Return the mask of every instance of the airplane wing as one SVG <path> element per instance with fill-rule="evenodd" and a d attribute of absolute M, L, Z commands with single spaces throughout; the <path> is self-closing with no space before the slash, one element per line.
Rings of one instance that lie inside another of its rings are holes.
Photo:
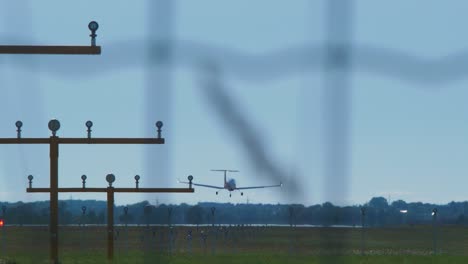
<path fill-rule="evenodd" d="M 197 186 L 212 188 L 217 189 L 224 189 L 224 187 L 215 186 L 202 184 L 193 183 L 192 181 L 192 185 Z M 179 183 L 182 183 L 189 184 L 189 182 L 185 182 L 179 181 Z"/>
<path fill-rule="evenodd" d="M 236 190 L 252 189 L 264 188 L 277 187 L 282 187 L 282 183 L 281 183 L 277 185 L 262 186 L 246 187 L 237 187 Z"/>

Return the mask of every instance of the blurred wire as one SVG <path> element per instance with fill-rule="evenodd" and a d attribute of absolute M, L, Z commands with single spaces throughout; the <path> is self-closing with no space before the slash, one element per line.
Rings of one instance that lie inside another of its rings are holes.
<path fill-rule="evenodd" d="M 164 122 L 163 131 L 166 138 L 173 134 L 172 109 L 173 96 L 172 87 L 172 47 L 174 12 L 173 3 L 169 0 L 148 1 L 148 11 L 147 16 L 148 40 L 141 43 L 156 43 L 155 46 L 147 45 L 144 49 L 148 55 L 141 61 L 145 63 L 146 76 L 145 93 L 145 122 L 150 122 L 153 127 L 152 132 L 149 136 L 154 137 L 155 126 L 155 122 L 159 120 Z M 172 155 L 171 148 L 167 145 L 163 145 L 158 147 L 150 146 L 146 147 L 145 156 L 145 161 L 146 173 L 152 176 L 148 178 L 150 186 L 164 186 L 168 184 L 169 180 L 168 176 L 171 175 Z M 168 142 L 170 145 L 170 138 Z"/>
<path fill-rule="evenodd" d="M 163 121 L 164 137 L 168 138 L 168 144 L 172 141 L 169 136 L 174 134 L 174 124 L 172 116 L 173 95 L 172 88 L 172 74 L 173 70 L 172 63 L 173 58 L 172 47 L 172 40 L 174 32 L 175 10 L 173 0 L 156 0 L 154 1 L 148 1 L 147 18 L 148 37 L 147 41 L 141 43 L 155 43 L 155 45 L 148 45 L 145 49 L 149 55 L 144 61 L 146 62 L 146 76 L 145 99 L 146 116 L 145 121 L 154 123 L 157 121 Z M 172 175 L 172 151 L 170 145 L 162 145 L 155 148 L 151 146 L 146 147 L 145 156 L 145 165 L 147 175 L 152 175 L 148 178 L 149 186 L 168 186 L 170 175 Z M 158 263 L 162 261 L 154 259 L 154 255 L 151 247 L 145 247 L 144 254 L 144 263 Z M 146 198 L 149 202 L 152 197 Z M 155 135 L 148 135 L 151 137 Z"/>
<path fill-rule="evenodd" d="M 351 38 L 352 16 L 351 16 L 353 1 L 328 0 L 326 8 L 326 30 L 327 34 L 326 38 L 327 46 L 326 58 L 324 68 L 324 109 L 323 113 L 325 144 L 325 168 L 324 172 L 325 182 L 325 201 L 335 201 L 341 204 L 345 204 L 348 192 L 349 166 L 349 144 L 351 100 L 350 70 Z M 343 263 L 346 259 L 338 259 L 346 253 L 344 251 L 345 247 L 344 239 L 337 243 L 334 243 L 332 248 L 334 258 L 322 258 L 320 262 L 327 263 Z M 322 246 L 326 248 L 333 243 L 328 231 L 322 228 L 320 233 Z"/>
<path fill-rule="evenodd" d="M 190 69 L 195 69 L 199 66 L 199 62 L 208 59 L 215 61 L 222 68 L 225 74 L 238 79 L 256 82 L 274 81 L 288 76 L 321 71 L 327 60 L 327 55 L 329 48 L 327 44 L 314 44 L 292 47 L 262 55 L 245 53 L 234 49 L 185 40 L 172 40 L 171 50 L 173 67 L 186 67 Z M 468 78 L 468 73 L 464 69 L 468 67 L 468 50 L 463 50 L 436 58 L 427 58 L 414 55 L 410 53 L 395 49 L 364 44 L 354 44 L 348 47 L 349 53 L 348 64 L 353 67 L 353 72 L 362 72 L 412 82 L 417 82 L 427 85 L 436 86 L 442 83 L 459 81 Z M 156 42 L 150 42 L 143 39 L 135 40 L 125 40 L 107 44 L 103 50 L 102 57 L 98 60 L 86 56 L 74 57 L 73 62 L 62 56 L 37 56 L 37 61 L 49 65 L 38 69 L 36 71 L 51 73 L 63 78 L 86 75 L 90 77 L 97 77 L 103 74 L 110 74 L 120 69 L 140 67 L 147 67 L 148 57 L 150 57 L 148 46 L 160 50 L 165 48 Z M 17 67 L 28 69 L 28 60 L 24 57 L 15 57 L 15 59 L 8 62 L 11 68 Z M 13 34 L 2 37 L 7 41 L 26 43 L 32 42 L 32 38 L 19 38 Z M 90 62 L 100 68 L 99 72 L 89 67 Z M 10 55 L 2 55 L 2 58 L 9 59 Z M 127 53 L 120 52 L 124 50 L 133 50 Z M 0 64 L 6 63 L 6 60 L 0 60 Z"/>
<path fill-rule="evenodd" d="M 299 187 L 297 175 L 289 175 L 275 162 L 263 141 L 262 132 L 257 132 L 252 124 L 249 120 L 247 115 L 241 112 L 240 107 L 235 101 L 229 90 L 221 81 L 220 69 L 213 63 L 206 63 L 202 75 L 200 89 L 209 103 L 213 108 L 213 113 L 217 113 L 220 121 L 228 130 L 235 139 L 239 141 L 246 155 L 248 160 L 252 166 L 262 172 L 261 175 L 274 181 L 271 183 L 284 182 L 285 194 L 289 197 L 300 197 L 303 190 Z"/>

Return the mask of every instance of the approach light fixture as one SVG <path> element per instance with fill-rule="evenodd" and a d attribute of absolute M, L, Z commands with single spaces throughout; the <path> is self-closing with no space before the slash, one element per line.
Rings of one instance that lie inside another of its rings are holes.
<path fill-rule="evenodd" d="M 91 127 L 93 126 L 93 122 L 89 120 L 85 123 L 85 124 L 87 128 L 87 137 L 90 138 L 91 138 L 91 130 L 92 132 Z"/>
<path fill-rule="evenodd" d="M 137 174 L 134 178 L 136 182 L 136 188 L 138 189 L 139 188 L 139 184 L 140 176 L 138 175 Z"/>
<path fill-rule="evenodd" d="M 192 183 L 193 177 L 194 176 L 190 175 L 186 178 L 189 180 L 189 187 L 191 190 L 192 186 Z"/>
<path fill-rule="evenodd" d="M 98 23 L 95 21 L 91 21 L 88 25 L 88 27 L 91 32 L 90 36 L 91 38 L 91 46 L 96 46 L 96 39 L 97 35 L 96 32 L 99 27 Z"/>
<path fill-rule="evenodd" d="M 23 125 L 22 121 L 18 120 L 15 124 L 17 128 L 17 138 L 21 138 L 21 130 L 22 132 L 21 128 Z"/>
<path fill-rule="evenodd" d="M 49 130 L 53 131 L 52 132 L 52 134 L 55 138 L 56 135 L 56 133 L 60 128 L 60 123 L 57 119 L 53 119 L 49 121 L 48 126 Z"/>
<path fill-rule="evenodd" d="M 32 181 L 34 177 L 31 175 L 30 175 L 27 177 L 29 181 L 29 188 L 32 188 Z"/>
<path fill-rule="evenodd" d="M 95 21 L 91 21 L 88 25 L 89 30 L 92 30 L 90 31 L 95 32 L 99 27 L 98 23 Z"/>
<path fill-rule="evenodd" d="M 87 176 L 86 175 L 82 175 L 81 177 L 82 181 L 82 188 L 86 188 L 85 187 Z"/>
<path fill-rule="evenodd" d="M 109 187 L 112 187 L 112 183 L 115 181 L 115 177 L 114 174 L 109 174 L 106 176 L 106 180 L 109 184 Z"/>
<path fill-rule="evenodd" d="M 163 127 L 163 122 L 161 121 L 157 121 L 156 124 L 157 129 L 158 127 L 157 133 L 157 137 L 160 138 L 161 138 L 161 130 L 162 132 L 161 128 Z"/>

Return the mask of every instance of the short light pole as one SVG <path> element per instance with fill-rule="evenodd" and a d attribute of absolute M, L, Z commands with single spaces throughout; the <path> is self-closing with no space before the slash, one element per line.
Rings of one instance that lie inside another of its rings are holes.
<path fill-rule="evenodd" d="M 366 211 L 365 207 L 361 207 L 360 209 L 361 217 L 361 255 L 364 255 L 365 253 L 365 221 Z"/>
<path fill-rule="evenodd" d="M 216 209 L 215 207 L 211 207 L 212 221 L 212 227 L 216 226 L 215 225 L 215 213 Z"/>
<path fill-rule="evenodd" d="M 124 209 L 124 223 L 126 228 L 127 228 L 128 222 L 128 207 L 126 206 L 122 209 Z"/>
<path fill-rule="evenodd" d="M 290 227 L 293 227 L 294 223 L 294 209 L 291 205 L 289 208 L 289 213 Z"/>
<path fill-rule="evenodd" d="M 437 253 L 437 216 L 438 212 L 437 208 L 434 208 L 432 211 L 433 230 L 433 254 L 436 255 Z"/>
<path fill-rule="evenodd" d="M 146 225 L 146 231 L 143 231 L 141 238 L 144 243 L 146 250 L 149 250 L 151 246 L 150 226 L 150 220 L 152 212 L 153 206 L 148 204 L 149 205 L 144 206 L 143 212 L 144 214 Z"/>
<path fill-rule="evenodd" d="M 78 229 L 81 229 L 80 236 L 80 244 L 83 245 L 83 240 L 85 228 L 85 220 L 87 207 L 86 206 L 82 206 L 81 211 L 82 209 L 82 214 L 81 218 L 80 223 L 81 228 Z M 80 247 L 83 249 L 83 246 Z M 83 178 L 84 174 L 82 177 Z M 32 188 L 31 186 L 30 188 Z"/>
<path fill-rule="evenodd" d="M 81 210 L 82 209 L 81 225 L 84 226 L 85 224 L 85 220 L 87 207 L 86 206 L 82 206 Z"/>
<path fill-rule="evenodd" d="M 171 207 L 169 207 L 167 208 L 168 212 L 168 227 L 171 227 L 172 223 L 172 214 L 173 208 Z"/>
<path fill-rule="evenodd" d="M 149 230 L 150 217 L 151 217 L 152 210 L 152 206 L 150 205 L 146 205 L 144 208 L 145 221 L 146 221 L 147 230 Z"/>
<path fill-rule="evenodd" d="M 215 226 L 215 213 L 216 209 L 215 207 L 211 207 L 212 223 L 212 230 L 211 228 L 212 237 L 211 242 L 212 240 L 211 246 L 212 244 L 212 254 L 214 254 L 216 250 L 217 236 L 217 230 Z"/>
<path fill-rule="evenodd" d="M 5 226 L 6 220 L 6 212 L 7 208 L 6 205 L 2 205 L 2 218 L 4 222 L 3 221 L 3 226 Z"/>
<path fill-rule="evenodd" d="M 168 215 L 168 253 L 171 254 L 173 253 L 174 243 L 175 236 L 173 227 L 172 226 L 172 215 L 173 209 L 170 205 L 167 209 Z"/>
<path fill-rule="evenodd" d="M 187 242 L 187 251 L 190 255 L 192 252 L 192 240 L 193 238 L 192 233 L 192 229 L 190 228 L 187 232 L 187 238 L 186 236 Z"/>
<path fill-rule="evenodd" d="M 293 254 L 294 250 L 294 234 L 295 230 L 293 230 L 294 222 L 294 210 L 293 206 L 289 206 L 289 215 L 290 229 L 290 235 L 289 252 L 291 254 Z"/>

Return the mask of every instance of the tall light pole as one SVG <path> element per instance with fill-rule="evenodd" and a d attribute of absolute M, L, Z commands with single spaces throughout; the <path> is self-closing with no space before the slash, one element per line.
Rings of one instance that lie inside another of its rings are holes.
<path fill-rule="evenodd" d="M 173 193 L 182 193 L 195 192 L 191 184 L 186 188 L 138 188 L 138 180 L 135 188 L 115 188 L 111 186 L 115 179 L 114 174 L 109 174 L 105 177 L 110 186 L 106 188 L 87 188 L 85 184 L 86 178 L 82 177 L 83 185 L 78 188 L 58 188 L 58 167 L 59 145 L 62 144 L 156 144 L 165 144 L 165 139 L 161 137 L 161 129 L 163 124 L 160 120 L 156 124 L 158 137 L 154 138 L 91 138 L 90 131 L 92 124 L 91 120 L 85 123 L 88 129 L 88 136 L 85 138 L 61 138 L 57 136 L 57 132 L 60 128 L 60 122 L 55 119 L 49 121 L 48 126 L 52 133 L 51 138 L 21 138 L 21 131 L 22 121 L 16 122 L 17 134 L 17 138 L 0 138 L 0 144 L 49 144 L 50 166 L 50 188 L 32 188 L 33 175 L 28 176 L 29 186 L 26 191 L 29 192 L 43 192 L 50 193 L 50 257 L 53 263 L 58 263 L 58 192 L 103 192 L 107 193 L 108 220 L 108 258 L 113 259 L 113 216 L 114 192 L 127 192 L 150 193 L 156 192 Z"/>
<path fill-rule="evenodd" d="M 50 150 L 50 206 L 51 210 L 50 221 L 50 255 L 52 263 L 58 263 L 58 251 L 56 250 L 58 245 L 58 238 L 57 234 L 58 228 L 58 210 L 57 212 L 58 195 L 57 191 L 58 185 L 58 145 L 60 140 L 56 137 L 55 133 L 60 127 L 60 123 L 51 120 L 49 123 L 49 128 L 54 131 L 50 138 L 37 138 L 21 139 L 21 130 L 22 122 L 20 121 L 16 122 L 17 130 L 17 140 L 8 138 L 0 139 L 0 144 L 49 144 Z M 47 45 L 0 45 L 0 54 L 32 54 L 65 55 L 97 55 L 101 54 L 101 47 L 96 45 L 96 35 L 95 33 L 98 28 L 98 23 L 92 20 L 88 25 L 88 28 L 92 31 L 91 38 L 91 46 L 69 46 Z"/>

